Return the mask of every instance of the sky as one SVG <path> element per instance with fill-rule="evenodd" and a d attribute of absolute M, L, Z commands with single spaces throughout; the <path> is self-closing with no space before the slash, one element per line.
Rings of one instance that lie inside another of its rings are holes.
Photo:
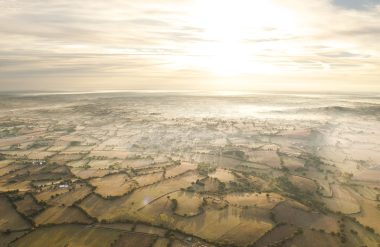
<path fill-rule="evenodd" d="M 263 91 L 277 90 L 322 91 L 359 91 L 380 92 L 380 0 L 166 0 L 80 0 L 0 0 L 0 91 L 19 90 L 67 90 L 71 91 L 90 90 L 242 90 Z"/>

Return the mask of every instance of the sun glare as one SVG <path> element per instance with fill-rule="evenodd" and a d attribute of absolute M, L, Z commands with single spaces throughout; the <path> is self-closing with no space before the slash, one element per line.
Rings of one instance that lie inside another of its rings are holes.
<path fill-rule="evenodd" d="M 203 41 L 195 42 L 188 49 L 190 54 L 194 54 L 199 55 L 191 59 L 184 59 L 193 62 L 192 66 L 196 66 L 207 71 L 219 76 L 234 76 L 252 73 L 273 73 L 275 66 L 267 64 L 255 55 L 263 52 L 259 44 L 256 46 L 252 44 L 254 40 L 265 39 L 270 39 L 273 32 L 281 35 L 285 35 L 294 31 L 295 25 L 295 19 L 291 12 L 279 4 L 272 1 L 260 1 L 262 2 L 243 0 L 231 1 L 199 0 L 194 4 L 190 22 L 196 25 L 202 27 L 203 32 L 202 37 Z M 276 43 L 266 49 L 271 50 L 276 49 Z"/>

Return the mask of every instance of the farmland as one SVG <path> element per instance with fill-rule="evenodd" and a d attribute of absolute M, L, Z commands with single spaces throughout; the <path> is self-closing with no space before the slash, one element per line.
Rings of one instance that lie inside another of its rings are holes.
<path fill-rule="evenodd" d="M 270 102 L 262 95 L 247 97 L 215 97 L 180 95 L 151 95 L 128 93 L 114 93 L 49 96 L 8 96 L 0 99 L 0 200 L 0 246 L 111 246 L 258 246 L 365 246 L 378 246 L 380 242 L 380 185 L 378 177 L 380 169 L 380 138 L 379 125 L 380 113 L 367 105 L 340 98 L 339 102 L 332 99 L 321 106 L 322 98 L 297 95 L 298 99 L 308 103 L 308 112 L 301 106 L 292 110 L 254 112 L 255 107 L 288 104 L 290 96 L 278 95 Z M 346 105 L 344 110 L 334 107 L 342 102 Z"/>

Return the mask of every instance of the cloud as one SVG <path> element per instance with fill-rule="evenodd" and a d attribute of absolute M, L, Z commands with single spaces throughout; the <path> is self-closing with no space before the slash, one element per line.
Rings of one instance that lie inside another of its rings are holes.
<path fill-rule="evenodd" d="M 164 87 L 176 89 L 195 87 L 202 89 L 218 87 L 242 89 L 268 85 L 298 85 L 302 87 L 324 87 L 328 90 L 332 82 L 343 88 L 342 80 L 353 88 L 365 89 L 363 85 L 380 88 L 380 48 L 380 6 L 378 1 L 330 0 L 297 1 L 293 0 L 271 0 L 258 2 L 239 0 L 230 3 L 213 0 L 135 0 L 127 1 L 117 0 L 101 1 L 97 0 L 69 1 L 60 0 L 48 1 L 5 0 L 0 2 L 1 15 L 0 22 L 0 90 L 24 87 L 39 89 L 69 87 L 104 89 L 125 88 L 158 89 Z"/>
<path fill-rule="evenodd" d="M 334 0 L 334 4 L 338 6 L 351 9 L 359 9 L 361 10 L 368 9 L 375 6 L 376 4 L 380 4 L 380 1 L 378 0 Z"/>
<path fill-rule="evenodd" d="M 340 51 L 342 52 L 326 53 L 321 53 L 318 55 L 331 58 L 355 58 L 353 57 L 360 58 L 366 58 L 370 57 L 370 55 L 360 54 L 350 53 L 352 52 Z"/>

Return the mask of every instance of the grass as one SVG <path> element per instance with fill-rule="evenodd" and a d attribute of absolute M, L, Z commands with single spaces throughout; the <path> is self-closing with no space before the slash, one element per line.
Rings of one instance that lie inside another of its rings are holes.
<path fill-rule="evenodd" d="M 278 194 L 274 193 L 233 193 L 225 196 L 224 199 L 230 203 L 230 204 L 235 205 L 241 207 L 257 207 L 270 209 L 277 205 L 277 204 L 282 201 L 286 199 L 285 198 Z"/>
<path fill-rule="evenodd" d="M 350 214 L 359 213 L 361 209 L 359 203 L 353 196 L 351 192 L 347 189 L 340 185 L 335 185 L 331 186 L 333 193 L 333 198 L 324 198 L 323 201 L 329 209 L 336 212 L 340 212 L 344 214 Z"/>
<path fill-rule="evenodd" d="M 29 216 L 34 214 L 40 211 L 43 207 L 36 202 L 32 195 L 28 194 L 26 194 L 23 199 L 16 201 L 15 204 L 17 208 L 17 212 L 18 211 L 25 215 Z"/>
<path fill-rule="evenodd" d="M 1 214 L 0 223 L 0 231 L 4 232 L 8 230 L 21 230 L 28 229 L 31 227 L 30 223 L 23 218 L 15 209 L 7 197 L 0 195 L 0 210 Z"/>
<path fill-rule="evenodd" d="M 130 179 L 127 175 L 123 174 L 113 174 L 115 175 L 110 175 L 100 178 L 91 179 L 90 182 L 91 185 L 96 187 L 95 192 L 99 194 L 104 197 L 121 196 L 130 192 L 134 190 L 138 186 L 136 182 Z"/>
<path fill-rule="evenodd" d="M 85 226 L 79 225 L 61 225 L 59 226 L 54 226 L 38 228 L 30 233 L 19 239 L 10 245 L 12 247 L 39 247 L 43 246 L 56 247 L 68 246 L 73 247 L 98 247 L 109 246 L 118 239 L 123 232 L 114 230 L 106 229 L 89 228 Z"/>
<path fill-rule="evenodd" d="M 88 216 L 79 209 L 75 207 L 51 207 L 38 214 L 34 219 L 34 220 L 37 225 L 56 224 L 78 223 L 89 224 L 93 222 Z"/>

